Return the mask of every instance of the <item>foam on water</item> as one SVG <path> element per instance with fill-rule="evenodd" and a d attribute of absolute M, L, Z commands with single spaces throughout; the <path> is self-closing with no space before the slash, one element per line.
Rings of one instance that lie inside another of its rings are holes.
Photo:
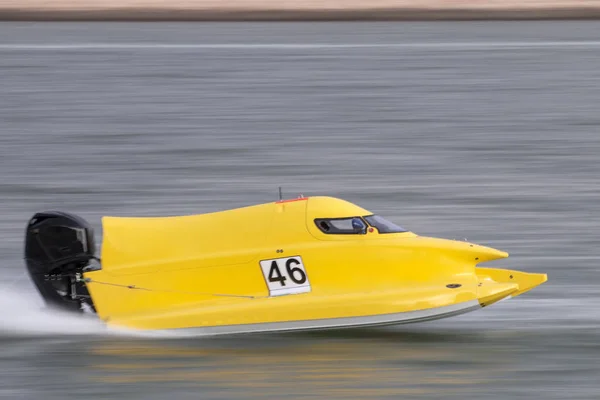
<path fill-rule="evenodd" d="M 123 337 L 173 339 L 206 336 L 200 333 L 170 332 L 142 331 L 123 328 L 108 327 L 94 314 L 90 313 L 76 314 L 47 308 L 38 293 L 33 288 L 17 288 L 13 286 L 0 286 L 0 337 L 63 336 L 75 337 L 80 336 L 90 337 L 117 336 Z"/>
<path fill-rule="evenodd" d="M 18 290 L 14 288 L 0 287 L 0 336 L 27 335 L 100 335 L 108 332 L 105 326 L 93 315 L 85 314 L 81 315 L 66 313 L 46 308 L 42 300 L 37 293 L 27 290 Z"/>
<path fill-rule="evenodd" d="M 93 314 L 89 313 L 79 314 L 64 312 L 47 308 L 39 295 L 33 290 L 28 289 L 20 290 L 14 287 L 0 286 L 0 337 L 61 336 L 83 336 L 87 337 L 94 336 L 100 337 L 105 336 L 119 336 L 145 338 L 177 338 L 179 335 L 137 331 L 123 328 L 108 327 Z"/>

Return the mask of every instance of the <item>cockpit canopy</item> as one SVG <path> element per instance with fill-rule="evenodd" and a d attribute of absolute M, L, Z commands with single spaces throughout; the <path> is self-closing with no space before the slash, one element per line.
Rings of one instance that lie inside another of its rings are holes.
<path fill-rule="evenodd" d="M 343 218 L 316 218 L 314 221 L 317 227 L 325 234 L 366 234 L 368 226 L 375 228 L 380 234 L 408 232 L 407 230 L 397 225 L 381 216 L 372 214 L 374 215 L 358 216 Z"/>

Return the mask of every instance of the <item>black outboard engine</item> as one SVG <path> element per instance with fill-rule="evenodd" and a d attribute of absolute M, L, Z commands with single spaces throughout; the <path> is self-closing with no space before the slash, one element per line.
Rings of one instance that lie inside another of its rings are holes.
<path fill-rule="evenodd" d="M 91 265 L 96 260 L 94 236 L 92 227 L 83 219 L 75 215 L 61 212 L 52 211 L 36 213 L 30 220 L 26 229 L 25 252 L 25 259 L 28 271 L 35 285 L 48 306 L 64 310 L 81 312 L 85 307 L 95 311 L 91 298 L 84 282 L 79 278 L 84 269 L 93 268 L 99 268 L 99 264 Z"/>

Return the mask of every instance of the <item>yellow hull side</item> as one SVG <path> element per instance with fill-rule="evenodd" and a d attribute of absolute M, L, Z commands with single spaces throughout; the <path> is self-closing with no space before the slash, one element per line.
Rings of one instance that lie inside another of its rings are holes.
<path fill-rule="evenodd" d="M 389 234 L 370 233 L 344 237 L 321 234 L 311 221 L 335 210 L 341 216 L 365 215 L 370 212 L 346 202 L 331 204 L 330 198 L 317 198 L 310 206 L 309 201 L 274 203 L 218 213 L 189 217 L 106 219 L 101 270 L 86 272 L 84 276 L 100 317 L 110 325 L 139 329 L 156 330 L 302 321 L 406 313 L 475 302 L 486 305 L 507 296 L 520 294 L 545 281 L 540 275 L 475 267 L 478 263 L 506 257 L 507 253 L 470 243 L 417 236 L 412 232 Z M 301 255 L 311 285 L 310 292 L 271 298 L 259 261 Z M 236 221 L 245 221 L 239 233 L 227 231 L 236 228 Z M 254 235 L 251 227 L 261 227 Z"/>

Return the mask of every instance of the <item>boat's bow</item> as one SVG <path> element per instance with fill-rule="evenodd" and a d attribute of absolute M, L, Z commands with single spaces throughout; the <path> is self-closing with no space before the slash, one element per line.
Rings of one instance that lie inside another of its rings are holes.
<path fill-rule="evenodd" d="M 530 273 L 512 270 L 486 268 L 476 267 L 476 274 L 479 280 L 478 287 L 478 299 L 482 307 L 489 305 L 509 296 L 515 297 L 528 291 L 547 281 L 547 275 L 539 273 Z"/>

